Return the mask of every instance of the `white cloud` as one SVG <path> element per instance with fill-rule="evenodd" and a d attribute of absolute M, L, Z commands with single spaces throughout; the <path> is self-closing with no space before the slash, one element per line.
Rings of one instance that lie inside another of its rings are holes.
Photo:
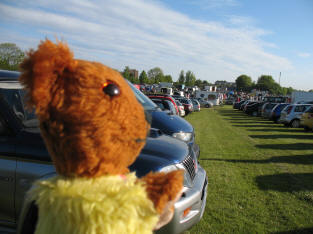
<path fill-rule="evenodd" d="M 309 53 L 303 52 L 299 52 L 297 55 L 302 58 L 308 58 L 312 55 Z"/>
<path fill-rule="evenodd" d="M 203 9 L 211 9 L 225 7 L 229 7 L 238 6 L 239 4 L 240 3 L 236 0 L 187 0 L 186 2 L 193 5 L 199 6 Z"/>
<path fill-rule="evenodd" d="M 11 39 L 15 39 L 26 47 L 33 46 L 33 40 L 38 39 L 38 42 L 46 37 L 52 39 L 56 37 L 63 38 L 69 43 L 78 57 L 85 59 L 97 60 L 118 69 L 123 69 L 126 65 L 142 70 L 147 70 L 156 66 L 161 67 L 166 74 L 171 74 L 175 81 L 181 69 L 193 71 L 197 78 L 215 81 L 216 79 L 233 80 L 242 73 L 258 76 L 265 73 L 269 74 L 278 70 L 282 71 L 292 69 L 291 63 L 285 58 L 266 52 L 264 48 L 269 45 L 276 46 L 262 40 L 261 37 L 267 34 L 265 30 L 247 25 L 241 26 L 238 21 L 236 26 L 227 26 L 219 22 L 194 20 L 187 16 L 169 9 L 157 1 L 131 0 L 112 0 L 88 2 L 84 1 L 33 1 L 29 3 L 21 0 L 15 6 L 0 4 L 0 20 L 9 25 L 22 25 L 30 33 L 20 32 L 11 27 L 6 29 Z M 235 1 L 224 1 L 224 3 L 230 4 Z M 240 23 L 246 22 L 244 17 Z M 4 40 L 4 36 L 0 36 L 0 40 Z"/>

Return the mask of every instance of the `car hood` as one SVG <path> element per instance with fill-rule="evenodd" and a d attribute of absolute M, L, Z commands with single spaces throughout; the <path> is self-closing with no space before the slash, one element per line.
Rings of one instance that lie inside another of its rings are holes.
<path fill-rule="evenodd" d="M 136 160 L 130 167 L 130 171 L 136 171 L 137 176 L 142 176 L 146 174 L 151 171 L 158 171 L 162 168 L 166 166 L 178 163 L 184 160 L 190 152 L 187 144 L 181 141 L 169 136 L 163 135 L 159 135 L 152 137 L 148 137 L 145 145 L 140 154 Z M 51 162 L 51 159 L 47 151 L 40 133 L 39 129 L 25 129 L 19 133 L 19 147 L 17 147 L 16 152 L 19 157 L 23 157 L 24 156 L 30 159 L 45 161 Z"/>
<path fill-rule="evenodd" d="M 191 124 L 181 117 L 176 115 L 169 115 L 166 113 L 162 111 L 151 111 L 152 118 L 152 122 L 151 127 L 159 129 L 164 133 L 170 135 L 174 133 L 181 132 L 193 132 L 193 128 Z"/>

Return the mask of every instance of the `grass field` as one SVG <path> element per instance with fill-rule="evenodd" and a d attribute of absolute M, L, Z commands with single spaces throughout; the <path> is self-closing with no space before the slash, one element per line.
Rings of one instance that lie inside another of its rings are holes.
<path fill-rule="evenodd" d="M 185 233 L 313 233 L 313 133 L 306 133 L 301 129 L 295 129 L 287 128 L 282 125 L 276 124 L 258 117 L 250 117 L 239 111 L 233 110 L 231 106 L 225 106 L 202 110 L 185 117 L 194 127 L 196 134 L 196 141 L 201 148 L 200 163 L 208 173 L 208 192 L 206 208 L 202 221 Z"/>

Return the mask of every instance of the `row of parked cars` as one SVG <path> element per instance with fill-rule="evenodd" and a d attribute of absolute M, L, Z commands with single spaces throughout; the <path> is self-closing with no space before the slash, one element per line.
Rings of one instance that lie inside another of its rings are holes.
<path fill-rule="evenodd" d="M 27 192 L 35 180 L 51 177 L 56 174 L 52 161 L 41 137 L 37 119 L 34 112 L 30 112 L 26 109 L 24 99 L 25 93 L 18 80 L 20 73 L 0 70 L 0 191 L 0 233 L 33 233 L 37 220 L 38 211 L 35 203 L 27 197 Z M 184 185 L 182 197 L 174 204 L 174 216 L 170 223 L 160 229 L 155 233 L 181 233 L 200 221 L 205 210 L 207 191 L 207 176 L 205 171 L 199 163 L 200 150 L 195 141 L 195 132 L 191 124 L 177 114 L 172 114 L 167 111 L 163 111 L 154 101 L 161 100 L 165 110 L 166 105 L 164 101 L 169 100 L 164 97 L 160 98 L 153 96 L 148 97 L 135 87 L 129 83 L 137 99 L 143 107 L 146 113 L 151 119 L 151 129 L 144 148 L 134 163 L 130 166 L 130 170 L 135 172 L 139 178 L 151 171 L 158 171 L 167 172 L 180 169 L 184 171 Z"/>
<path fill-rule="evenodd" d="M 147 95 L 161 110 L 166 112 L 170 114 L 171 115 L 178 115 L 182 117 L 183 117 L 195 111 L 200 111 L 201 106 L 198 100 L 196 99 L 191 99 L 177 95 L 156 94 L 147 94 Z"/>
<path fill-rule="evenodd" d="M 256 116 L 261 116 L 268 119 L 273 121 L 276 123 L 281 123 L 289 127 L 296 128 L 303 127 L 307 131 L 312 131 L 313 123 L 313 102 L 309 102 L 296 104 L 286 103 L 259 102 L 255 101 L 247 100 L 242 100 L 233 104 L 233 108 L 243 111 L 249 115 Z"/>

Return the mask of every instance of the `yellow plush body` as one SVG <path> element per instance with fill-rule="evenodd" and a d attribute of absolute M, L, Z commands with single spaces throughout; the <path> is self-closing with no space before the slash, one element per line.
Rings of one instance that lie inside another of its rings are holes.
<path fill-rule="evenodd" d="M 30 196 L 35 200 L 39 208 L 39 218 L 36 229 L 36 234 L 48 234 L 52 233 L 73 234 L 94 234 L 103 233 L 110 234 L 116 233 L 120 234 L 143 233 L 151 233 L 158 221 L 159 217 L 155 209 L 152 201 L 148 198 L 143 183 L 138 181 L 134 173 L 130 173 L 125 176 L 104 176 L 96 178 L 66 178 L 61 176 L 57 176 L 47 180 L 38 181 L 30 192 Z"/>

